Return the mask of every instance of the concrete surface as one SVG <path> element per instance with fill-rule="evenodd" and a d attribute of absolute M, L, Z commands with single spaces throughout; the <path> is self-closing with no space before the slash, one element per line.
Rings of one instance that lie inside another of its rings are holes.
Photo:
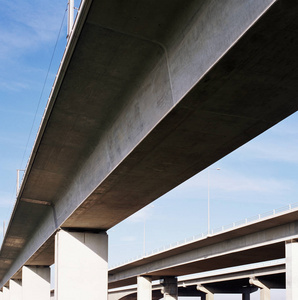
<path fill-rule="evenodd" d="M 137 299 L 140 300 L 152 300 L 152 282 L 151 277 L 139 276 L 138 275 L 137 282 Z M 110 300 L 110 298 L 108 299 Z"/>
<path fill-rule="evenodd" d="M 287 300 L 293 300 L 298 298 L 298 241 L 296 240 L 291 240 L 293 241 L 288 241 L 286 244 L 286 294 Z"/>
<path fill-rule="evenodd" d="M 10 280 L 9 282 L 10 296 L 10 300 L 23 300 L 22 282 L 21 280 Z"/>
<path fill-rule="evenodd" d="M 10 292 L 8 287 L 3 287 L 3 300 L 10 300 Z"/>
<path fill-rule="evenodd" d="M 24 266 L 22 269 L 22 300 L 50 300 L 50 267 L 40 267 Z"/>
<path fill-rule="evenodd" d="M 177 278 L 175 277 L 171 277 L 165 276 L 161 281 L 162 288 L 161 291 L 163 295 L 163 299 L 170 300 L 178 300 L 178 293 Z"/>
<path fill-rule="evenodd" d="M 56 235 L 55 276 L 55 299 L 58 300 L 69 300 L 67 299 L 78 300 L 86 299 L 90 300 L 107 299 L 107 281 L 108 259 L 108 237 L 106 233 L 67 232 L 63 230 L 59 230 Z"/>
<path fill-rule="evenodd" d="M 121 0 L 107 0 L 97 1 L 85 0 L 79 12 L 78 20 L 68 44 L 20 190 L 0 253 L 0 286 L 4 285 L 13 276 L 18 279 L 22 265 L 51 265 L 54 260 L 54 234 L 59 227 L 86 230 L 107 230 L 149 203 L 261 133 L 297 110 L 297 82 L 298 24 L 296 16 L 298 5 L 296 1 L 259 0 L 255 1 L 237 0 L 217 1 L 192 0 L 187 2 L 180 0 L 134 0 L 124 4 Z"/>

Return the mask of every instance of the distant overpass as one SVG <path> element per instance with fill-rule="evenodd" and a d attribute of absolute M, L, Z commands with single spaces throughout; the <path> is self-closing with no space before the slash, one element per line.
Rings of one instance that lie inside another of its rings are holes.
<path fill-rule="evenodd" d="M 107 276 L 107 230 L 138 210 L 296 111 L 298 107 L 297 94 L 298 41 L 297 2 L 285 0 L 231 0 L 223 1 L 141 0 L 125 3 L 119 0 L 83 0 L 57 76 L 48 103 L 0 251 L 0 286 L 14 286 L 14 280 L 23 280 L 22 288 L 31 294 L 26 282 L 33 282 L 27 274 L 42 272 L 48 277 L 48 267 L 56 261 L 59 299 L 64 299 L 65 295 L 77 299 L 87 292 L 95 293 L 87 297 L 105 297 Z M 90 277 L 103 284 L 94 289 L 92 281 L 85 284 L 86 290 L 78 290 L 82 277 Z M 82 262 L 81 272 L 73 272 L 73 279 L 68 281 L 68 275 L 75 262 Z M 90 246 L 97 255 L 89 261 L 84 260 L 90 251 Z M 102 272 L 95 272 L 100 267 Z"/>
<path fill-rule="evenodd" d="M 225 270 L 221 270 L 194 275 L 189 278 L 178 278 L 178 296 L 200 296 L 202 300 L 205 298 L 207 293 L 213 295 L 217 293 L 224 294 L 242 294 L 242 299 L 246 300 L 250 300 L 250 294 L 258 290 L 259 287 L 253 284 L 254 280 L 257 285 L 257 282 L 262 282 L 268 290 L 273 289 L 285 289 L 285 276 L 286 268 L 285 263 L 279 261 L 275 261 L 266 264 L 264 263 L 246 267 L 241 267 Z M 109 290 L 109 300 L 137 300 L 137 286 L 130 286 Z M 152 300 L 160 300 L 163 296 L 163 284 L 156 280 L 152 285 Z"/>
<path fill-rule="evenodd" d="M 127 285 L 136 284 L 139 276 L 148 276 L 153 280 L 161 279 L 170 276 L 175 277 L 209 271 L 278 259 L 286 258 L 286 247 L 291 247 L 291 241 L 296 241 L 298 238 L 298 208 L 252 222 L 238 227 L 192 241 L 142 258 L 109 270 L 109 288 L 115 288 Z"/>

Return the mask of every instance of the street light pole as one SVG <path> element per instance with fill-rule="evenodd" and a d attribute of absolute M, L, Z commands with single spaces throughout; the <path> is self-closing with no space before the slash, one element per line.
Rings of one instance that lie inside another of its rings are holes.
<path fill-rule="evenodd" d="M 73 28 L 74 20 L 74 0 L 68 0 L 68 14 L 67 31 L 67 38 L 69 41 L 71 33 L 71 32 Z"/>
<path fill-rule="evenodd" d="M 145 256 L 146 252 L 146 215 L 144 212 L 144 220 L 143 235 L 143 256 Z M 154 205 L 151 205 L 147 208 L 154 208 Z"/>
<path fill-rule="evenodd" d="M 210 168 L 208 168 L 208 235 L 210 235 L 210 173 Z M 219 172 L 220 168 L 215 168 L 217 169 L 211 169 L 212 170 L 218 170 Z"/>

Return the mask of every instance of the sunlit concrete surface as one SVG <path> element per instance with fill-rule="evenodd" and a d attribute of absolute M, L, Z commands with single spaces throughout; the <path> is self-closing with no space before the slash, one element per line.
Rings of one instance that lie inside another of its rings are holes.
<path fill-rule="evenodd" d="M 244 0 L 211 1 L 195 0 L 188 1 L 174 0 L 133 1 L 125 4 L 118 0 L 106 0 L 98 1 L 84 0 L 80 9 L 78 18 L 68 43 L 24 177 L 0 253 L 0 282 L 3 287 L 11 278 L 20 280 L 22 266 L 50 266 L 54 261 L 54 236 L 59 228 L 75 229 L 79 231 L 104 232 L 138 210 L 296 111 L 298 107 L 297 94 L 297 81 L 298 25 L 296 19 L 297 1 L 277 0 L 248 1 Z"/>
<path fill-rule="evenodd" d="M 22 300 L 38 300 L 42 299 L 46 300 L 50 300 L 50 267 L 40 267 L 24 266 L 22 269 Z"/>

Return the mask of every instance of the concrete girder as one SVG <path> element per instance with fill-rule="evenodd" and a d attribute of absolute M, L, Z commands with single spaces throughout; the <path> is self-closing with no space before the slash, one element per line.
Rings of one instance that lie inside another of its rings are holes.
<path fill-rule="evenodd" d="M 50 265 L 53 261 L 53 253 L 46 248 L 39 252 L 43 245 L 52 244 L 54 234 L 59 227 L 106 230 L 211 164 L 264 131 L 297 110 L 296 91 L 296 54 L 298 49 L 297 40 L 296 2 L 267 0 L 253 1 L 238 0 L 216 1 L 186 1 L 160 0 L 131 2 L 125 9 L 117 0 L 94 1 L 86 0 L 83 4 L 68 44 L 24 178 L 0 254 L 6 261 L 0 275 L 2 287 L 25 263 L 33 266 L 36 259 L 41 265 Z"/>

